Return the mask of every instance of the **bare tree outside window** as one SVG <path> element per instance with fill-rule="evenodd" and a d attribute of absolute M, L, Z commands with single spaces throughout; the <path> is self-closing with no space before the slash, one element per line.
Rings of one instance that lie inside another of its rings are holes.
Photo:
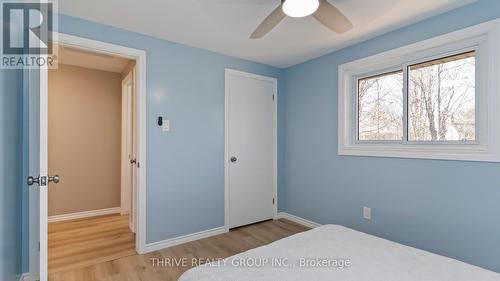
<path fill-rule="evenodd" d="M 403 71 L 399 71 L 366 78 L 358 80 L 358 136 L 359 140 L 375 141 L 378 140 L 397 140 L 401 141 L 403 137 Z"/>
<path fill-rule="evenodd" d="M 475 52 L 466 53 L 418 64 L 409 67 L 408 118 L 408 141 L 475 141 Z"/>

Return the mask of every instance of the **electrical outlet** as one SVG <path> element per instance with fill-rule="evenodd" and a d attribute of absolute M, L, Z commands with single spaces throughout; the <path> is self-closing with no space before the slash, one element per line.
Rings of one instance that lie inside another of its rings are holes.
<path fill-rule="evenodd" d="M 363 207 L 363 218 L 367 220 L 371 220 L 371 208 L 367 207 Z"/>

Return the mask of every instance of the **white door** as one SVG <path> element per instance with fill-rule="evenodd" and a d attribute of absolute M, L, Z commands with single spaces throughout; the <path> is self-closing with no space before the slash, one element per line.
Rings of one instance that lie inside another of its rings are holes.
<path fill-rule="evenodd" d="M 47 279 L 48 227 L 47 213 L 48 187 L 54 182 L 59 182 L 58 177 L 48 177 L 48 170 L 48 73 L 46 69 L 25 71 L 27 82 L 27 107 L 25 107 L 26 113 L 28 119 L 27 134 L 26 134 L 28 146 L 26 155 L 28 159 L 28 168 L 29 176 L 28 181 L 30 209 L 30 235 L 29 251 L 30 255 L 29 262 L 30 273 L 34 280 L 46 281 Z"/>
<path fill-rule="evenodd" d="M 131 73 L 122 82 L 122 135 L 121 139 L 122 143 L 121 186 L 121 211 L 122 215 L 128 214 L 132 214 L 132 167 L 133 163 L 132 144 L 132 86 Z"/>
<path fill-rule="evenodd" d="M 137 196 L 138 198 L 137 189 L 138 184 L 137 177 L 138 173 L 137 172 L 138 165 L 137 160 L 137 107 L 136 84 L 136 80 L 135 67 L 132 71 L 131 96 L 132 94 L 132 128 L 131 132 L 132 143 L 131 147 L 132 155 L 131 167 L 132 171 L 132 202 L 131 207 L 132 213 L 129 220 L 130 228 L 132 232 L 136 233 L 137 211 Z"/>
<path fill-rule="evenodd" d="M 276 112 L 275 102 L 276 88 L 276 79 L 264 77 L 228 70 L 226 77 L 227 88 L 226 97 L 227 145 L 226 156 L 229 185 L 229 229 L 273 218 L 275 213 L 276 155 L 276 148 L 275 144 L 276 138 L 275 130 Z"/>
<path fill-rule="evenodd" d="M 134 234 L 136 231 L 135 223 L 136 219 L 136 201 L 137 181 L 136 183 L 137 172 L 136 147 L 136 135 L 135 131 L 136 125 L 136 109 L 135 88 L 135 75 L 133 70 L 122 82 L 122 148 L 121 203 L 122 214 L 129 214 L 129 227 Z"/>

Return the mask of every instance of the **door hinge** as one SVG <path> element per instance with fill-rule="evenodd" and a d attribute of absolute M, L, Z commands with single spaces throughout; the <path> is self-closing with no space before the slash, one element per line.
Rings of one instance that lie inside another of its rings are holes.
<path fill-rule="evenodd" d="M 272 203 L 274 206 L 275 202 L 275 198 L 272 199 Z"/>
<path fill-rule="evenodd" d="M 273 102 L 275 99 L 275 95 L 273 93 L 272 98 Z"/>
<path fill-rule="evenodd" d="M 40 253 L 40 242 L 38 242 L 38 250 Z"/>

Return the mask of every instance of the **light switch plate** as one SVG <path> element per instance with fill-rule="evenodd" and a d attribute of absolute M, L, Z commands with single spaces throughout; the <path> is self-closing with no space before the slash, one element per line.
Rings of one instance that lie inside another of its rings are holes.
<path fill-rule="evenodd" d="M 166 131 L 166 132 L 170 131 L 170 120 L 165 120 L 165 119 L 163 120 L 162 131 Z"/>
<path fill-rule="evenodd" d="M 363 207 L 363 218 L 367 220 L 371 220 L 371 208 L 367 207 Z"/>

